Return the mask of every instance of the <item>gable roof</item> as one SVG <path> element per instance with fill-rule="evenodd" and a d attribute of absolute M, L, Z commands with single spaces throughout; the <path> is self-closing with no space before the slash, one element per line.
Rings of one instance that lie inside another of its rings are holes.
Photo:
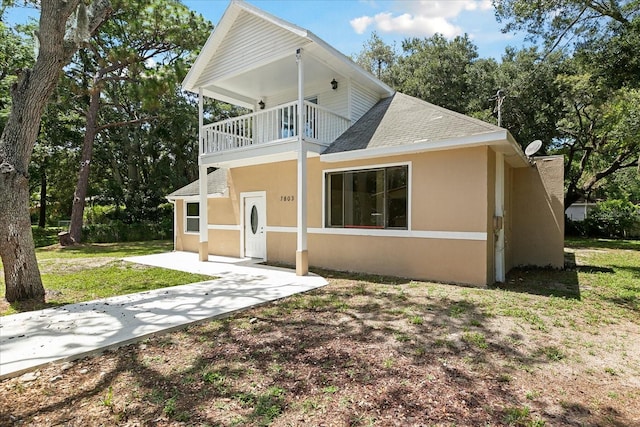
<path fill-rule="evenodd" d="M 207 176 L 207 181 L 208 195 L 223 195 L 228 189 L 227 177 L 228 169 L 224 168 L 221 168 L 211 172 Z M 167 196 L 167 199 L 171 200 L 197 196 L 199 195 L 199 180 L 196 180 L 183 187 L 176 190 Z"/>
<path fill-rule="evenodd" d="M 269 96 L 271 91 L 280 91 L 296 80 L 295 53 L 298 48 L 303 48 L 307 62 L 307 78 L 330 82 L 332 78 L 350 78 L 382 96 L 390 95 L 394 90 L 357 65 L 349 58 L 309 31 L 268 13 L 241 0 L 232 0 L 189 71 L 182 84 L 184 89 L 196 93 L 201 89 L 204 95 L 250 108 L 254 107 L 258 100 Z"/>
<path fill-rule="evenodd" d="M 321 155 L 323 161 L 335 161 L 352 159 L 378 157 L 379 156 L 481 145 L 500 145 L 504 151 L 518 154 L 519 160 L 513 159 L 514 164 L 523 165 L 526 159 L 521 149 L 507 130 L 497 126 L 435 105 L 411 96 L 396 92 L 392 96 L 382 99 L 331 144 Z"/>

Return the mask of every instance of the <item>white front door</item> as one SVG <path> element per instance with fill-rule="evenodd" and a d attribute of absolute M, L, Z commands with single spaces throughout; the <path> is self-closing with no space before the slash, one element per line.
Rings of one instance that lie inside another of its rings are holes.
<path fill-rule="evenodd" d="M 246 196 L 244 200 L 244 256 L 252 258 L 266 259 L 266 236 L 265 229 L 266 225 L 265 200 L 264 196 Z"/>

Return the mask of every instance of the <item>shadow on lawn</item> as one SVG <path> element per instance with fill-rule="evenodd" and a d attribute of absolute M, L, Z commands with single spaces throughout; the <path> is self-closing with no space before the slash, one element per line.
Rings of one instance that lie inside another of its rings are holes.
<path fill-rule="evenodd" d="M 540 267 L 517 267 L 512 269 L 507 275 L 505 283 L 499 283 L 489 287 L 508 291 L 546 296 L 560 297 L 581 300 L 580 286 L 578 278 L 578 271 L 613 273 L 613 269 L 591 266 L 577 266 L 575 258 L 575 254 L 571 252 L 565 252 L 565 268 L 561 270 L 557 269 Z"/>
<path fill-rule="evenodd" d="M 267 425 L 280 418 L 284 423 L 315 425 L 331 420 L 335 425 L 389 425 L 454 424 L 466 425 L 507 424 L 509 413 L 532 404 L 510 384 L 510 376 L 525 375 L 518 366 L 543 367 L 551 362 L 544 351 L 532 352 L 517 343 L 524 338 L 516 333 L 505 337 L 489 327 L 482 305 L 464 298 L 439 295 L 429 284 L 412 285 L 402 279 L 333 273 L 340 283 L 253 309 L 226 319 L 190 327 L 183 334 L 157 336 L 140 345 L 134 344 L 114 351 L 106 356 L 115 359 L 114 367 L 95 366 L 96 384 L 83 390 L 79 387 L 65 396 L 51 396 L 25 414 L 19 414 L 21 419 L 56 417 L 84 401 L 102 400 L 103 406 L 88 423 L 107 420 L 119 423 L 143 423 L 163 419 L 190 424 L 239 425 Z M 564 413 L 551 416 L 542 400 L 536 410 L 552 425 L 580 423 L 594 416 L 588 411 L 571 412 L 571 401 Z M 173 346 L 192 349 L 192 357 L 182 360 L 166 360 Z M 63 415 L 73 420 L 73 412 Z M 82 381 L 90 385 L 91 377 Z"/>

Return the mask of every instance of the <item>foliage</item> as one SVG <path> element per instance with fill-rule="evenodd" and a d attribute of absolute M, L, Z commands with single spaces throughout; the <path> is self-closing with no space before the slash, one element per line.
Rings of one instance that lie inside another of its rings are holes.
<path fill-rule="evenodd" d="M 9 88 L 16 82 L 17 78 L 14 71 L 32 66 L 33 60 L 33 42 L 21 36 L 18 30 L 9 27 L 0 19 L 0 134 L 10 113 L 11 101 Z"/>
<path fill-rule="evenodd" d="M 398 60 L 392 71 L 392 81 L 397 89 L 406 94 L 417 97 L 446 108 L 463 113 L 467 112 L 469 100 L 474 99 L 479 95 L 476 87 L 468 72 L 478 57 L 477 48 L 467 35 L 457 37 L 450 41 L 437 34 L 429 38 L 419 39 L 405 39 L 402 43 L 403 54 Z M 482 98 L 488 98 L 490 94 L 482 94 Z"/>
<path fill-rule="evenodd" d="M 550 0 L 533 2 L 529 0 L 493 0 L 498 20 L 505 24 L 503 31 L 508 32 L 525 30 L 533 40 L 542 38 L 549 49 L 553 49 L 563 43 L 574 43 L 578 45 L 597 37 L 607 31 L 609 24 L 616 23 L 625 26 L 629 25 L 629 21 L 638 14 L 638 0 L 610 0 L 606 1 L 586 0 Z"/>
<path fill-rule="evenodd" d="M 98 243 L 126 242 L 152 240 L 162 240 L 171 238 L 173 235 L 173 226 L 172 219 L 165 219 L 165 220 L 152 222 L 148 221 L 132 223 L 126 223 L 122 221 L 116 220 L 101 224 L 90 224 L 83 227 L 83 234 L 87 242 Z"/>
<path fill-rule="evenodd" d="M 48 246 L 58 243 L 58 233 L 66 230 L 60 227 L 50 227 L 44 228 L 32 226 L 32 232 L 35 245 L 36 248 Z"/>
<path fill-rule="evenodd" d="M 613 199 L 601 202 L 598 202 L 594 208 L 590 211 L 585 220 L 586 233 L 590 236 L 596 237 L 621 238 L 640 235 L 640 205 L 635 205 L 629 201 L 616 199 Z"/>
<path fill-rule="evenodd" d="M 354 58 L 355 62 L 367 71 L 374 75 L 379 79 L 387 83 L 391 83 L 391 77 L 390 73 L 391 69 L 395 64 L 397 60 L 397 55 L 395 51 L 395 47 L 385 44 L 375 31 L 371 35 L 370 39 L 365 42 L 362 49 Z"/>
<path fill-rule="evenodd" d="M 176 0 L 139 0 L 130 2 L 121 2 L 115 14 L 90 41 L 88 50 L 79 52 L 66 73 L 74 84 L 73 91 L 79 95 L 79 108 L 85 111 L 86 121 L 81 159 L 76 188 L 73 198 L 70 232 L 73 239 L 79 241 L 86 197 L 88 193 L 90 166 L 93 161 L 94 141 L 101 142 L 106 139 L 111 143 L 110 147 L 120 147 L 121 159 L 110 159 L 113 165 L 121 164 L 126 168 L 124 175 L 119 168 L 113 176 L 119 186 L 126 189 L 124 202 L 130 215 L 129 221 L 151 220 L 164 195 L 158 195 L 152 186 L 142 182 L 146 177 L 141 169 L 147 164 L 156 162 L 154 141 L 148 140 L 149 128 L 159 113 L 165 93 L 174 94 L 178 83 L 185 75 L 185 61 L 193 58 L 192 54 L 203 46 L 212 28 L 211 24 Z M 195 114 L 192 120 L 198 120 Z"/>

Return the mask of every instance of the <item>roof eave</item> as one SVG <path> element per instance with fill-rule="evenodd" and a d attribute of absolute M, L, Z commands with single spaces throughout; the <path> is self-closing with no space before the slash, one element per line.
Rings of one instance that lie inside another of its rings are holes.
<path fill-rule="evenodd" d="M 529 165 L 526 157 L 515 140 L 506 129 L 499 130 L 462 137 L 453 138 L 437 141 L 419 140 L 412 144 L 361 149 L 336 153 L 322 154 L 320 157 L 321 161 L 331 163 L 336 162 L 349 161 L 426 152 L 465 148 L 469 148 L 481 146 L 501 146 L 506 148 L 511 153 L 507 155 L 507 160 L 513 167 L 523 167 Z"/>

